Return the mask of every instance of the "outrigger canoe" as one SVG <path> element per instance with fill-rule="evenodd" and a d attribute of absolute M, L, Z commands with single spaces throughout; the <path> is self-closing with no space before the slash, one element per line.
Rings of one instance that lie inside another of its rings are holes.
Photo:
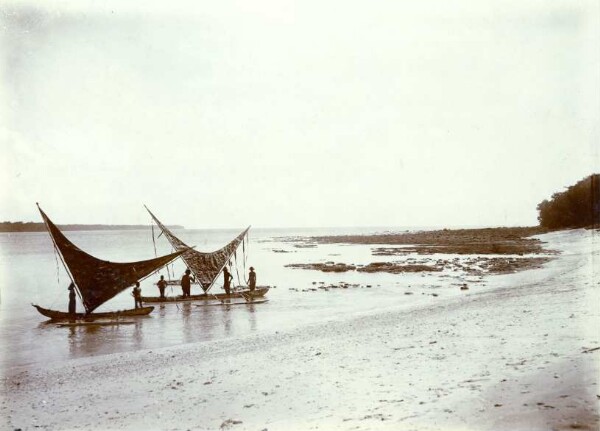
<path fill-rule="evenodd" d="M 71 321 L 76 320 L 91 321 L 97 319 L 110 319 L 123 317 L 140 316 L 148 315 L 154 310 L 153 306 L 117 311 L 93 313 L 85 314 L 87 313 L 80 313 L 70 314 L 66 312 L 57 311 L 44 308 L 38 305 L 31 304 L 37 309 L 39 313 L 55 321 Z"/>
<path fill-rule="evenodd" d="M 164 298 L 156 297 L 146 297 L 142 296 L 142 302 L 147 303 L 161 303 L 182 302 L 186 302 L 202 300 L 216 300 L 214 299 L 224 300 L 232 298 L 259 298 L 264 296 L 270 288 L 269 286 L 259 286 L 253 291 L 247 290 L 247 289 L 235 291 L 228 295 L 224 293 L 210 294 L 212 293 L 206 293 L 195 295 L 191 295 L 188 297 L 184 297 L 180 295 L 176 296 L 168 296 Z"/>
<path fill-rule="evenodd" d="M 41 314 L 53 320 L 73 321 L 78 319 L 89 320 L 100 318 L 114 318 L 122 316 L 141 316 L 149 314 L 155 307 L 146 307 L 107 312 L 93 313 L 95 309 L 137 282 L 145 278 L 181 255 L 186 250 L 181 250 L 171 254 L 148 260 L 129 262 L 112 262 L 99 259 L 83 251 L 70 241 L 37 205 L 53 243 L 54 247 L 62 262 L 72 282 L 71 286 L 81 299 L 85 313 L 71 313 L 43 308 L 38 305 L 32 304 Z"/>
<path fill-rule="evenodd" d="M 244 271 L 245 267 L 249 226 L 235 238 L 223 247 L 213 252 L 200 252 L 190 247 L 177 237 L 146 207 L 146 209 L 174 250 L 182 252 L 181 258 L 193 275 L 194 281 L 199 284 L 204 294 L 194 295 L 184 298 L 180 296 L 163 298 L 157 297 L 142 297 L 142 301 L 152 303 L 158 303 L 188 301 L 247 297 L 249 299 L 248 294 L 252 297 L 262 297 L 269 291 L 269 286 L 259 286 L 252 292 L 245 288 L 238 276 L 239 291 L 234 291 L 228 296 L 224 293 L 213 294 L 209 293 L 219 276 L 227 265 L 232 266 L 232 258 L 237 267 L 237 250 L 241 245 L 243 253 Z M 174 281 L 167 281 L 167 285 L 172 285 Z"/>

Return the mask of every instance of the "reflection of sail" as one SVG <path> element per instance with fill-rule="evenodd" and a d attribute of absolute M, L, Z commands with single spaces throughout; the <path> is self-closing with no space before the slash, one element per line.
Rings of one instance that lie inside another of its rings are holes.
<path fill-rule="evenodd" d="M 147 210 L 160 228 L 176 251 L 184 251 L 182 258 L 192 272 L 195 277 L 201 284 L 203 291 L 208 291 L 226 264 L 235 252 L 246 236 L 250 228 L 249 226 L 233 240 L 221 249 L 210 253 L 199 252 L 190 248 L 178 238 L 165 226 L 158 220 L 150 210 L 146 207 Z"/>
<path fill-rule="evenodd" d="M 86 253 L 69 241 L 38 206 L 40 212 L 56 247 L 63 260 L 65 266 L 78 290 L 87 313 L 90 313 L 99 306 L 138 281 L 144 278 L 182 254 L 185 250 L 179 250 L 175 253 L 152 259 L 143 261 L 123 263 L 115 263 L 98 259 Z"/>

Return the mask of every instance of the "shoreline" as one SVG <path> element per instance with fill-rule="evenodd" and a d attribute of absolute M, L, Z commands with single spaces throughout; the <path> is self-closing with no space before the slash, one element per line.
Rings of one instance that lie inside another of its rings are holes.
<path fill-rule="evenodd" d="M 593 330 L 598 324 L 598 279 L 593 264 L 593 253 L 598 254 L 598 239 L 584 232 L 545 235 L 564 252 L 542 269 L 497 277 L 493 287 L 440 301 L 428 306 L 365 313 L 288 330 L 257 333 L 250 336 L 72 360 L 25 369 L 8 369 L 3 384 L 4 395 L 0 410 L 8 428 L 79 429 L 306 429 L 318 427 L 329 429 L 567 429 L 595 429 L 598 423 L 598 350 L 585 352 L 600 345 L 600 340 Z M 593 247 L 591 253 L 584 249 L 587 242 Z"/>
<path fill-rule="evenodd" d="M 94 224 L 68 224 L 62 225 L 60 224 L 56 226 L 62 231 L 84 232 L 87 231 L 109 231 L 132 230 L 147 230 L 153 227 L 150 225 L 116 225 Z M 0 233 L 26 233 L 47 232 L 46 225 L 42 222 L 0 222 Z M 184 229 L 184 227 L 179 225 L 166 226 L 171 229 Z"/>

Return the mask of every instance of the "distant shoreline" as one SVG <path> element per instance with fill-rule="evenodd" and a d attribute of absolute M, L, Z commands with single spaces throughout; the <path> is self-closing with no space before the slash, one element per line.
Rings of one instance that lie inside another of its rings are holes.
<path fill-rule="evenodd" d="M 65 225 L 57 225 L 60 230 L 65 231 L 93 231 L 116 230 L 138 230 L 151 228 L 151 225 L 115 225 L 93 224 L 67 224 Z M 32 222 L 0 222 L 0 233 L 36 232 L 46 232 L 46 227 L 44 223 Z M 182 229 L 185 227 L 178 225 L 169 225 L 168 229 Z"/>

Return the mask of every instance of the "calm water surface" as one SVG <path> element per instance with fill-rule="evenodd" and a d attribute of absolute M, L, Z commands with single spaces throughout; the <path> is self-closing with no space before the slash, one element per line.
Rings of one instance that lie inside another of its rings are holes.
<path fill-rule="evenodd" d="M 53 249 L 48 233 L 0 233 L 0 368 L 29 365 L 72 358 L 175 345 L 231 337 L 242 337 L 255 332 L 288 329 L 399 305 L 432 300 L 430 295 L 404 295 L 404 287 L 428 289 L 444 281 L 436 275 L 425 277 L 421 274 L 393 275 L 389 274 L 331 273 L 285 268 L 285 264 L 330 261 L 360 264 L 397 259 L 370 255 L 372 246 L 342 245 L 319 245 L 313 248 L 299 248 L 281 237 L 333 234 L 382 232 L 386 229 L 311 229 L 251 230 L 245 269 L 255 266 L 258 276 L 258 284 L 275 286 L 267 295 L 269 302 L 262 304 L 229 306 L 197 306 L 193 303 L 158 305 L 150 316 L 136 319 L 133 325 L 64 328 L 51 324 L 29 304 L 34 303 L 53 309 L 67 311 L 69 279 Z M 151 229 L 131 231 L 65 232 L 67 237 L 85 251 L 99 258 L 114 261 L 133 261 L 155 257 Z M 184 241 L 202 251 L 213 251 L 225 245 L 242 230 L 183 230 L 174 231 Z M 97 311 L 108 311 L 134 307 L 133 300 L 128 289 L 101 306 Z M 322 281 L 328 284 L 341 282 L 360 283 L 362 288 L 338 289 L 303 292 Z M 159 295 L 155 284 L 161 274 L 155 274 L 142 282 L 143 296 Z M 162 237 L 155 240 L 158 255 L 171 252 L 170 244 Z M 179 260 L 168 268 L 179 278 L 186 268 Z M 240 246 L 238 253 L 239 280 L 243 280 L 244 267 Z M 168 286 L 167 295 L 180 294 L 180 287 Z M 223 292 L 220 278 L 212 292 Z M 200 293 L 199 286 L 193 286 L 192 293 Z M 238 282 L 237 273 L 233 270 L 234 282 Z M 83 309 L 78 302 L 78 311 Z M 165 269 L 160 273 L 167 276 Z"/>

